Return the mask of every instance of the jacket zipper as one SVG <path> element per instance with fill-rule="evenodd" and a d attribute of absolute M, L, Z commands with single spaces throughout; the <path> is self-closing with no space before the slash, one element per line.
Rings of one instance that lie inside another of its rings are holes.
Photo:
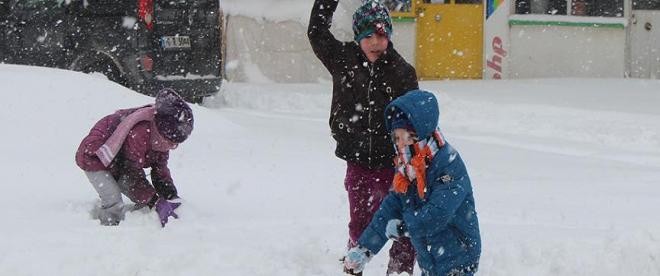
<path fill-rule="evenodd" d="M 370 75 L 368 89 L 367 100 L 367 104 L 369 109 L 368 118 L 368 124 L 369 146 L 369 153 L 368 160 L 369 164 L 371 164 L 372 150 L 372 130 L 371 122 L 372 116 L 372 110 L 373 106 L 371 104 L 370 94 L 371 94 L 373 78 L 374 74 L 374 64 L 369 64 Z"/>

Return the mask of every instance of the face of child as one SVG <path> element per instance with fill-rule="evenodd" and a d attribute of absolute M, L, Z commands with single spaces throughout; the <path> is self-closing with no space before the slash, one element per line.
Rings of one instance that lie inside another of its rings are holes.
<path fill-rule="evenodd" d="M 401 148 L 412 145 L 413 144 L 417 142 L 416 134 L 414 132 L 401 128 L 397 128 L 392 131 L 392 135 L 393 143 L 398 147 L 396 148 Z"/>
<path fill-rule="evenodd" d="M 171 141 L 164 137 L 156 130 L 151 132 L 151 146 L 153 150 L 163 152 L 167 152 L 167 151 L 176 149 L 179 145 L 176 143 Z M 156 129 L 154 126 L 154 130 Z"/>
<path fill-rule="evenodd" d="M 361 49 L 364 53 L 370 62 L 374 62 L 384 53 L 388 46 L 389 39 L 386 33 L 376 32 L 360 40 L 360 45 Z"/>
<path fill-rule="evenodd" d="M 164 138 L 163 139 L 159 139 L 155 141 L 152 141 L 152 148 L 157 151 L 161 151 L 163 152 L 176 149 L 176 148 L 180 145 Z"/>

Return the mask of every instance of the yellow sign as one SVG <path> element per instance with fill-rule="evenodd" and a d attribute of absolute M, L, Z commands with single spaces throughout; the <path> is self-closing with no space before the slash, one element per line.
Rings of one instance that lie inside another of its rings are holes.
<path fill-rule="evenodd" d="M 481 79 L 483 63 L 483 32 L 484 8 L 482 0 L 451 0 L 447 3 L 435 3 L 440 1 L 427 0 L 423 2 L 435 2 L 433 3 L 424 3 L 418 0 L 415 6 L 417 35 L 416 66 L 418 76 L 421 80 L 444 79 Z"/>

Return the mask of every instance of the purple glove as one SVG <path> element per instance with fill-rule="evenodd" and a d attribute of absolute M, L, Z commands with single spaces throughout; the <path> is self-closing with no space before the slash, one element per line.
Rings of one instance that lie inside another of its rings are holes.
<path fill-rule="evenodd" d="M 178 215 L 173 211 L 176 209 L 182 204 L 180 203 L 173 203 L 168 201 L 164 199 L 158 199 L 158 200 L 155 206 L 156 211 L 158 214 L 162 227 L 164 227 L 166 223 L 167 223 L 170 216 L 178 219 Z"/>

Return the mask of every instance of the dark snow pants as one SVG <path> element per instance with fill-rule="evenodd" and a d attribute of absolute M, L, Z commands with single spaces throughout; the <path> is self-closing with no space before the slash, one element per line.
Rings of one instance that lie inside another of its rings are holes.
<path fill-rule="evenodd" d="M 349 233 L 350 238 L 349 242 L 349 246 L 354 246 L 362 233 L 366 228 L 386 195 L 387 195 L 393 182 L 394 172 L 394 168 L 376 169 L 371 169 L 351 163 L 347 163 L 347 169 L 345 181 L 345 187 L 348 193 L 350 212 Z M 411 274 L 414 266 L 415 252 L 409 238 L 402 238 L 399 242 L 394 242 L 390 250 L 390 259 L 387 274 L 407 272 Z"/>

